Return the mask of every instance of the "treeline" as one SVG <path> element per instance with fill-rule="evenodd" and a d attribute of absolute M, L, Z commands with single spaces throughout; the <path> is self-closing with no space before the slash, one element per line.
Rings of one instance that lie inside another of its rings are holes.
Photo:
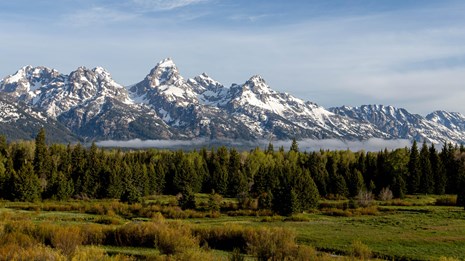
<path fill-rule="evenodd" d="M 88 148 L 81 145 L 46 144 L 43 128 L 34 141 L 26 141 L 7 143 L 5 137 L 0 137 L 0 197 L 7 200 L 30 201 L 46 199 L 65 200 L 69 198 L 116 198 L 126 202 L 139 202 L 143 196 L 158 194 L 182 195 L 178 203 L 184 208 L 195 208 L 195 193 L 216 193 L 222 196 L 239 198 L 240 202 L 257 202 L 258 208 L 271 210 L 285 215 L 311 209 L 317 206 L 319 197 L 355 198 L 362 192 L 370 192 L 377 196 L 388 189 L 395 198 L 402 198 L 407 194 L 458 194 L 458 204 L 465 205 L 465 148 L 447 144 L 439 151 L 432 145 L 423 144 L 419 149 L 415 141 L 411 148 L 404 148 L 391 151 L 370 152 L 330 151 L 300 152 L 296 140 L 287 152 L 282 147 L 275 151 L 271 143 L 265 150 L 257 148 L 248 152 L 239 152 L 233 148 L 220 147 L 216 149 L 185 152 L 181 150 L 175 151 L 146 150 L 134 151 L 108 150 L 100 149 L 94 144 Z"/>

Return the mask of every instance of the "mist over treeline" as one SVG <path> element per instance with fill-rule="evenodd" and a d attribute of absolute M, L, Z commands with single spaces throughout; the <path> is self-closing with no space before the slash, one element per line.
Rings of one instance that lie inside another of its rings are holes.
<path fill-rule="evenodd" d="M 212 148 L 217 148 L 223 146 L 230 148 L 234 147 L 239 150 L 249 150 L 258 147 L 265 149 L 270 142 L 277 148 L 283 146 L 288 149 L 292 143 L 292 140 L 281 140 L 271 141 L 262 139 L 260 140 L 229 140 L 225 139 L 221 140 L 213 140 L 201 138 L 186 140 L 146 140 L 136 139 L 123 141 L 113 140 L 97 141 L 96 145 L 100 147 L 119 148 L 132 148 L 136 149 L 155 148 L 180 149 L 188 150 L 195 149 L 200 149 L 204 147 Z M 319 140 L 311 139 L 307 139 L 299 140 L 299 147 L 301 151 L 317 151 L 322 149 L 327 150 L 348 150 L 357 151 L 361 150 L 370 151 L 378 151 L 386 148 L 390 150 L 400 148 L 411 146 L 411 141 L 403 139 L 394 139 L 390 140 L 375 138 L 358 141 L 349 141 L 337 139 L 323 139 Z"/>
<path fill-rule="evenodd" d="M 64 200 L 71 198 L 91 199 L 102 198 L 118 199 L 128 202 L 141 202 L 143 197 L 154 194 L 180 195 L 180 207 L 191 208 L 195 206 L 195 193 L 209 193 L 238 198 L 240 202 L 257 202 L 257 208 L 269 209 L 279 214 L 286 215 L 315 208 L 320 197 L 356 198 L 361 192 L 376 195 L 389 191 L 396 198 L 402 198 L 409 194 L 458 194 L 458 204 L 465 205 L 465 148 L 447 144 L 438 149 L 433 145 L 414 143 L 409 147 L 374 152 L 342 150 L 301 151 L 298 142 L 294 140 L 288 148 L 282 146 L 276 147 L 271 142 L 265 149 L 258 147 L 249 151 L 240 152 L 234 148 L 221 147 L 188 151 L 147 149 L 139 150 L 101 149 L 94 142 L 89 148 L 79 144 L 71 145 L 55 144 L 47 145 L 43 128 L 34 141 L 23 141 L 7 143 L 3 135 L 0 139 L 0 197 L 7 200 L 24 201 L 33 201 L 49 199 Z"/>

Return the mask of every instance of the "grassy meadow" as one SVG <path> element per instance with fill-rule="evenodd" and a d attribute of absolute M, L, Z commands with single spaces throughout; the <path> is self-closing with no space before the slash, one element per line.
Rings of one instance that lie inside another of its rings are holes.
<path fill-rule="evenodd" d="M 144 203 L 131 205 L 114 200 L 47 201 L 32 203 L 4 201 L 0 203 L 0 258 L 7 260 L 27 260 L 33 257 L 37 260 L 284 260 L 348 260 L 371 259 L 406 260 L 465 260 L 465 211 L 461 207 L 450 206 L 455 198 L 451 196 L 409 196 L 402 200 L 375 201 L 368 207 L 357 207 L 347 200 L 321 200 L 319 208 L 311 213 L 302 213 L 287 217 L 273 215 L 268 211 L 256 210 L 253 206 L 248 209 L 238 209 L 236 199 L 221 199 L 220 211 L 212 211 L 208 209 L 209 194 L 196 194 L 197 210 L 180 210 L 175 196 L 152 196 L 144 199 Z"/>

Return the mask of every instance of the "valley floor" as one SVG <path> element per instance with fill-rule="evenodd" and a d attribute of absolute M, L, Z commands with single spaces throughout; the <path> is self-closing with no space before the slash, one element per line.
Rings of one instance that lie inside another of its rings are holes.
<path fill-rule="evenodd" d="M 197 210 L 182 210 L 175 205 L 177 199 L 173 196 L 153 196 L 145 199 L 145 203 L 129 205 L 112 200 L 78 201 L 55 202 L 51 201 L 34 203 L 4 201 L 0 203 L 0 222 L 2 241 L 0 256 L 5 260 L 12 243 L 23 249 L 38 243 L 44 251 L 59 254 L 65 258 L 74 256 L 74 260 L 85 260 L 85 255 L 95 255 L 116 260 L 144 259 L 151 260 L 253 260 L 260 256 L 260 251 L 278 252 L 277 247 L 297 260 L 305 260 L 310 257 L 321 260 L 373 258 L 395 260 L 465 260 L 465 211 L 460 207 L 435 205 L 439 196 L 409 196 L 404 200 L 378 201 L 368 208 L 347 208 L 348 200 L 324 200 L 320 202 L 320 208 L 312 213 L 303 213 L 289 217 L 275 216 L 266 211 L 234 209 L 235 199 L 223 199 L 220 213 L 204 209 L 209 195 L 196 194 Z M 267 246 L 258 246 L 254 240 L 261 237 L 271 240 Z M 174 241 L 168 246 L 156 241 L 163 237 L 163 242 Z M 64 235 L 78 233 L 79 239 Z M 265 248 L 259 251 L 252 246 Z M 282 237 L 273 241 L 273 236 Z M 275 261 L 284 256 L 275 256 Z"/>

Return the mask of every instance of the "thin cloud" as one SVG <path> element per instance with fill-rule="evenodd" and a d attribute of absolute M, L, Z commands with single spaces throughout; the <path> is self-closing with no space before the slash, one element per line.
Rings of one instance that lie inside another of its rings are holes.
<path fill-rule="evenodd" d="M 133 3 L 142 8 L 146 10 L 155 11 L 160 11 L 171 10 L 180 8 L 188 6 L 206 2 L 209 0 L 132 0 Z"/>
<path fill-rule="evenodd" d="M 139 16 L 134 13 L 120 11 L 112 8 L 100 6 L 101 7 L 93 7 L 89 9 L 79 10 L 74 13 L 65 15 L 64 19 L 67 24 L 78 27 L 83 27 L 99 25 L 104 25 L 129 21 L 134 19 Z"/>
<path fill-rule="evenodd" d="M 237 147 L 245 149 L 249 149 L 257 147 L 265 148 L 268 144 L 269 141 L 265 140 L 252 141 L 238 140 L 211 140 L 198 138 L 200 139 L 186 140 L 142 140 L 138 139 L 125 141 L 120 141 L 110 140 L 97 142 L 96 145 L 103 147 L 139 148 L 164 148 L 173 149 L 180 148 L 189 149 L 201 147 L 219 146 L 223 145 L 231 147 Z M 347 150 L 358 151 L 362 150 L 369 151 L 379 151 L 385 149 L 391 150 L 399 148 L 409 147 L 412 143 L 408 140 L 399 139 L 397 140 L 386 140 L 373 138 L 362 141 L 348 141 L 333 139 L 316 140 L 306 139 L 298 141 L 298 144 L 301 151 L 317 151 L 321 149 L 326 150 Z M 277 148 L 283 146 L 287 150 L 288 150 L 292 142 L 291 140 L 279 140 L 273 142 L 274 147 Z"/>

